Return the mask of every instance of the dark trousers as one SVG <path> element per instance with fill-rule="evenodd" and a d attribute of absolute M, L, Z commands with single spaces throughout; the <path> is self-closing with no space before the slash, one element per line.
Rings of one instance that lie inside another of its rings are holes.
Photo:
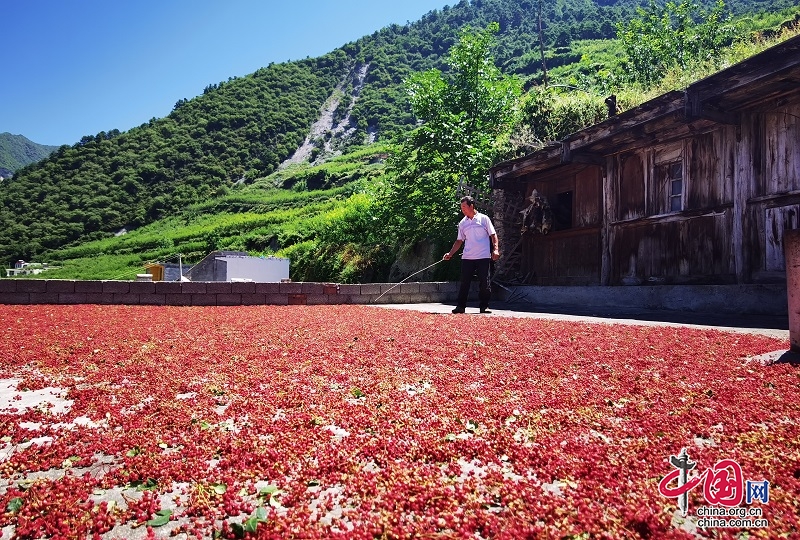
<path fill-rule="evenodd" d="M 462 258 L 461 266 L 460 286 L 458 296 L 458 302 L 457 307 L 462 309 L 466 307 L 467 300 L 473 275 L 477 272 L 479 285 L 479 306 L 482 310 L 488 308 L 488 304 L 491 296 L 491 291 L 489 271 L 491 259 L 487 259 L 467 260 Z"/>

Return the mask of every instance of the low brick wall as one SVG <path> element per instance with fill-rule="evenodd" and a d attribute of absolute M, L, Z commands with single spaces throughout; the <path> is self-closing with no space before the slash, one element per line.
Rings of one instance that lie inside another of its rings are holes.
<path fill-rule="evenodd" d="M 105 304 L 150 305 L 217 306 L 253 305 L 369 304 L 446 302 L 456 300 L 458 283 L 452 282 L 413 282 L 398 284 L 386 283 L 364 284 L 346 284 L 299 282 L 281 283 L 231 282 L 95 281 L 23 279 L 0 279 L 0 304 Z"/>
<path fill-rule="evenodd" d="M 96 304 L 215 306 L 260 305 L 366 304 L 455 303 L 459 286 L 457 282 L 430 282 L 347 284 L 301 282 L 279 283 L 230 282 L 96 281 L 28 279 L 0 278 L 0 304 Z M 493 291 L 495 300 L 508 301 L 511 291 L 519 304 L 533 306 L 539 309 L 560 309 L 572 306 L 694 312 L 783 315 L 787 313 L 787 292 L 784 284 L 763 285 L 584 287 L 520 286 L 509 289 L 498 288 Z M 477 283 L 472 283 L 469 302 L 477 301 Z"/>

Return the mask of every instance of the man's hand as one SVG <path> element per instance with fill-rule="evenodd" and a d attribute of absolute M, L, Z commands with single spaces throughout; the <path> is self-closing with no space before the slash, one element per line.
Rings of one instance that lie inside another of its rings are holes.
<path fill-rule="evenodd" d="M 443 259 L 444 260 L 450 260 L 452 257 L 452 255 L 448 252 L 444 254 Z"/>
<path fill-rule="evenodd" d="M 500 255 L 499 251 L 498 249 L 494 249 L 491 255 L 492 260 L 496 261 L 499 259 Z"/>

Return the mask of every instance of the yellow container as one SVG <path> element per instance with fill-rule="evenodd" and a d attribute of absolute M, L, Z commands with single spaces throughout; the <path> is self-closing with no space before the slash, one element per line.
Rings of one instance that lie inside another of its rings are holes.
<path fill-rule="evenodd" d="M 152 264 L 144 266 L 146 270 L 152 277 L 152 281 L 163 281 L 164 277 L 164 265 Z"/>

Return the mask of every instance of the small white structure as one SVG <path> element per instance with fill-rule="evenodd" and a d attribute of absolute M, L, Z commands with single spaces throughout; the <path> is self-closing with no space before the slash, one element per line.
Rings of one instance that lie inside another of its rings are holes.
<path fill-rule="evenodd" d="M 7 277 L 13 277 L 21 275 L 36 275 L 53 268 L 46 263 L 29 263 L 22 260 L 19 260 L 15 263 L 14 268 L 6 269 Z"/>
<path fill-rule="evenodd" d="M 289 275 L 289 259 L 272 257 L 262 258 L 247 256 L 245 257 L 232 257 L 226 258 L 228 277 L 228 281 L 241 280 L 251 280 L 257 282 L 279 282 L 283 279 L 288 279 Z"/>
<path fill-rule="evenodd" d="M 279 282 L 289 279 L 289 266 L 290 260 L 286 258 L 268 257 L 253 257 L 245 252 L 231 251 L 214 251 L 184 274 L 192 281 L 222 281 L 226 282 L 241 281 L 264 282 Z"/>

